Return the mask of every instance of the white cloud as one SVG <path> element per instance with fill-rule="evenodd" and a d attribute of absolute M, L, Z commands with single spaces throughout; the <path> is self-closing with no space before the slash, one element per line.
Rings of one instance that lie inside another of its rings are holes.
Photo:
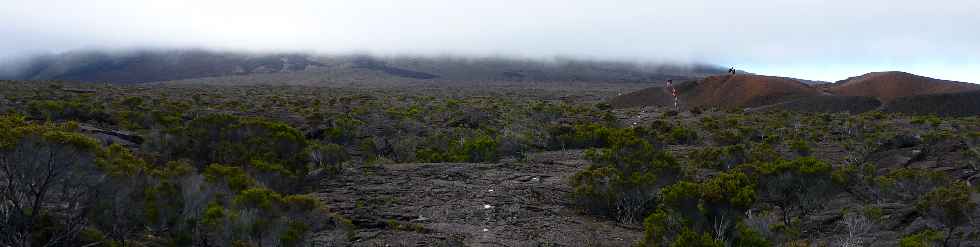
<path fill-rule="evenodd" d="M 258 1 L 231 0 L 209 1 L 176 0 L 156 1 L 106 0 L 73 1 L 65 0 L 0 0 L 0 57 L 35 51 L 56 52 L 79 48 L 194 47 L 258 50 L 294 50 L 328 52 L 365 51 L 379 53 L 505 55 L 540 57 L 563 56 L 712 62 L 724 65 L 735 64 L 747 70 L 765 73 L 785 73 L 818 79 L 838 79 L 851 68 L 858 70 L 884 68 L 899 70 L 918 70 L 927 75 L 980 82 L 979 62 L 975 56 L 980 53 L 980 1 L 962 0 L 909 1 L 901 0 L 798 0 L 794 1 L 762 0 L 725 1 L 691 0 L 685 1 L 639 0 L 599 1 L 552 0 L 524 1 L 510 0 L 480 1 L 392 0 L 326 1 L 304 0 Z"/>

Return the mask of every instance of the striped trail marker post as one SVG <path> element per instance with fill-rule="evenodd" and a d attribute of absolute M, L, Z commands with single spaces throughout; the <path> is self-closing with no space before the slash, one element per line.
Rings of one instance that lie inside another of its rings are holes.
<path fill-rule="evenodd" d="M 676 89 L 672 86 L 672 80 L 667 80 L 667 85 L 669 89 L 670 90 L 674 101 L 674 105 L 675 111 L 679 111 L 678 106 L 678 100 L 677 93 Z"/>

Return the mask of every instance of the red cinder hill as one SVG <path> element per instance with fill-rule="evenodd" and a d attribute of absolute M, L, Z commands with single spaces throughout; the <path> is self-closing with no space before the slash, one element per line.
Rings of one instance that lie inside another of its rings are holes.
<path fill-rule="evenodd" d="M 741 108 L 753 108 L 753 110 L 782 110 L 812 112 L 848 112 L 857 113 L 875 110 L 913 114 L 936 114 L 946 116 L 967 116 L 980 114 L 980 100 L 976 99 L 980 94 L 980 85 L 968 83 L 936 79 L 902 72 L 874 72 L 829 84 L 807 85 L 798 80 L 790 78 L 755 75 L 720 75 L 676 84 L 681 108 L 704 107 Z M 641 106 L 671 106 L 673 101 L 669 91 L 662 87 L 653 87 L 612 98 L 609 103 L 614 107 L 621 108 Z"/>
<path fill-rule="evenodd" d="M 890 102 L 898 98 L 919 95 L 925 95 L 962 92 L 980 90 L 980 85 L 968 83 L 936 79 L 903 72 L 896 72 L 876 72 L 854 77 L 826 86 L 826 91 L 836 95 L 855 96 L 863 96 L 874 97 L 884 102 Z"/>
<path fill-rule="evenodd" d="M 707 77 L 699 80 L 680 83 L 676 85 L 680 97 L 681 105 L 686 108 L 693 107 L 755 107 L 773 104 L 811 96 L 821 95 L 820 91 L 797 80 L 788 78 L 756 75 L 721 75 Z M 669 91 L 662 87 L 653 87 L 617 97 L 611 100 L 609 104 L 619 108 L 638 106 L 663 106 L 672 105 L 672 100 Z"/>

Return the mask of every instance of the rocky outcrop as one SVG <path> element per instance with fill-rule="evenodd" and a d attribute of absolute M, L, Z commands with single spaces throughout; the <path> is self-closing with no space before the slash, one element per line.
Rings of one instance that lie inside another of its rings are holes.
<path fill-rule="evenodd" d="M 102 142 L 102 144 L 107 145 L 118 144 L 132 149 L 139 148 L 144 141 L 144 138 L 132 132 L 126 131 L 102 129 L 92 125 L 82 124 L 80 127 L 81 132 L 86 134 Z"/>

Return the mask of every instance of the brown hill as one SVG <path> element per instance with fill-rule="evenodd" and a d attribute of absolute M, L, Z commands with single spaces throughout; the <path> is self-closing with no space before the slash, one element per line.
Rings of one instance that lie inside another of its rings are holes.
<path fill-rule="evenodd" d="M 967 91 L 980 90 L 980 85 L 962 82 L 950 81 L 925 77 L 903 72 L 874 72 L 840 81 L 831 85 L 826 85 L 826 91 L 836 95 L 876 97 L 884 102 L 889 102 L 898 98 L 910 96 L 963 92 Z"/>
<path fill-rule="evenodd" d="M 711 76 L 700 80 L 681 83 L 676 85 L 680 97 L 681 105 L 685 107 L 712 106 L 717 107 L 758 107 L 821 94 L 818 90 L 796 80 L 788 78 L 756 75 L 723 75 L 719 76 Z M 662 87 L 654 87 L 616 97 L 609 102 L 613 106 L 619 108 L 648 105 L 666 106 L 672 104 L 670 93 Z"/>
<path fill-rule="evenodd" d="M 609 101 L 610 105 L 616 108 L 624 108 L 641 106 L 663 106 L 672 105 L 672 98 L 670 92 L 661 86 L 656 87 L 652 87 L 629 93 L 617 96 Z"/>

